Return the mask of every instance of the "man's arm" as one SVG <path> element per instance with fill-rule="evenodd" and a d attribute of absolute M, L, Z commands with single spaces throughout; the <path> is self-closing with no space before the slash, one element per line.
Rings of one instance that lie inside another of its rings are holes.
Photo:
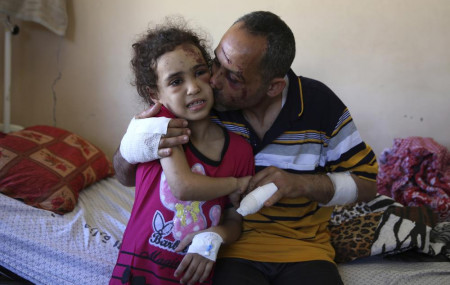
<path fill-rule="evenodd" d="M 128 163 L 122 156 L 120 152 L 120 148 L 118 148 L 115 153 L 113 157 L 113 164 L 118 181 L 125 186 L 131 187 L 135 186 L 136 166 L 138 165 Z"/>
<path fill-rule="evenodd" d="M 335 190 L 329 177 L 325 174 L 297 174 L 289 173 L 276 167 L 267 167 L 255 175 L 249 183 L 249 189 L 253 189 L 271 182 L 275 183 L 279 190 L 265 202 L 265 206 L 270 206 L 283 198 L 292 198 L 305 197 L 313 201 L 316 201 L 322 204 L 328 203 L 333 197 Z M 377 192 L 376 182 L 363 179 L 353 174 L 351 176 L 355 181 L 357 188 L 357 202 L 364 202 L 369 201 L 374 198 Z"/>

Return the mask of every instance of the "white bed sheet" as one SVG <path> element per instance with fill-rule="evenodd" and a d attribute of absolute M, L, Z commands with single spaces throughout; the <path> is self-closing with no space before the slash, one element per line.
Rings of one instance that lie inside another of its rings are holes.
<path fill-rule="evenodd" d="M 450 284 L 450 262 L 428 262 L 387 260 L 380 256 L 371 256 L 373 257 L 364 258 L 347 263 L 339 264 L 338 267 L 344 284 L 349 285 L 355 284 L 376 285 L 384 284 L 395 285 L 439 285 Z"/>
<path fill-rule="evenodd" d="M 124 187 L 114 178 L 107 178 L 80 192 L 79 201 L 73 212 L 61 216 L 48 211 L 37 209 L 0 194 L 0 265 L 36 284 L 108 284 L 111 273 L 116 260 L 123 232 L 129 218 L 134 198 L 134 188 Z M 361 284 L 450 284 L 450 262 L 406 262 L 385 260 L 380 257 L 371 257 L 337 265 L 345 285 Z"/>
<path fill-rule="evenodd" d="M 123 187 L 115 178 L 107 178 L 87 188 L 80 193 L 78 203 L 73 212 L 61 216 L 48 211 L 34 208 L 6 196 L 0 194 L 0 265 L 36 284 L 107 284 L 117 257 L 122 235 L 129 217 L 134 197 L 134 188 Z"/>

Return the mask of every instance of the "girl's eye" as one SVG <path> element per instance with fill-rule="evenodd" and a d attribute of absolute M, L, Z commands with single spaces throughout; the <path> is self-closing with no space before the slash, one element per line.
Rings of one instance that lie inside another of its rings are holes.
<path fill-rule="evenodd" d="M 209 73 L 209 70 L 207 69 L 199 69 L 201 70 L 197 70 L 195 73 L 196 76 L 198 77 L 206 73 Z"/>
<path fill-rule="evenodd" d="M 177 86 L 181 84 L 182 82 L 182 80 L 180 79 L 176 79 L 169 82 L 170 87 L 171 86 Z"/>

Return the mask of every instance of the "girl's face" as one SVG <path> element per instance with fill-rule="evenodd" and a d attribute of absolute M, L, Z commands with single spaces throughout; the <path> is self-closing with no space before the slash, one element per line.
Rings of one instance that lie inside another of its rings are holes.
<path fill-rule="evenodd" d="M 213 96 L 212 89 L 209 84 L 210 74 L 208 66 L 199 49 L 193 45 L 185 44 L 177 47 L 172 51 L 164 54 L 157 60 L 156 67 L 158 78 L 157 86 L 158 86 L 157 97 L 152 99 L 162 104 L 178 117 L 193 121 L 203 119 L 207 117 L 213 105 Z"/>

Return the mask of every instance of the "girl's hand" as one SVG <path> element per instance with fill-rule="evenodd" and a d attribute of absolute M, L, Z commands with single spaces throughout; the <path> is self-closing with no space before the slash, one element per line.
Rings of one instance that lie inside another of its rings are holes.
<path fill-rule="evenodd" d="M 184 258 L 176 270 L 174 276 L 178 278 L 181 276 L 184 276 L 180 279 L 180 283 L 183 284 L 187 282 L 187 284 L 194 284 L 199 281 L 202 282 L 206 280 L 210 274 L 214 264 L 214 262 L 198 254 L 194 253 L 188 253 Z M 201 230 L 203 231 L 194 232 L 187 235 L 179 244 L 175 249 L 176 252 L 182 251 L 188 246 L 190 245 L 194 236 L 199 233 L 206 230 Z"/>
<path fill-rule="evenodd" d="M 233 193 L 229 194 L 229 198 L 231 202 L 235 208 L 238 208 L 243 194 L 248 190 L 249 183 L 252 177 L 253 176 L 248 176 L 244 177 L 236 178 L 237 180 L 237 184 L 236 189 Z"/>
<path fill-rule="evenodd" d="M 176 270 L 174 276 L 178 278 L 181 276 L 180 283 L 183 284 L 195 284 L 198 282 L 204 282 L 209 276 L 213 267 L 214 263 L 213 261 L 195 253 L 188 253 L 184 258 Z"/>

